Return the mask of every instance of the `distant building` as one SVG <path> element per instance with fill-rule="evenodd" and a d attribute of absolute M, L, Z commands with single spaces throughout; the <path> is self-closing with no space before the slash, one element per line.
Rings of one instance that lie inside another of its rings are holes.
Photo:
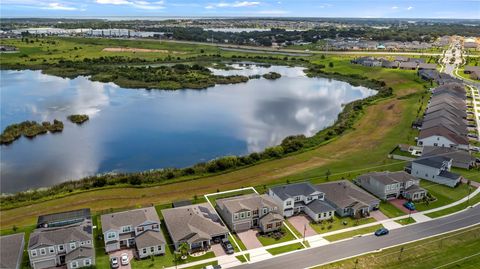
<path fill-rule="evenodd" d="M 458 185 L 462 179 L 460 175 L 450 172 L 452 164 L 452 159 L 447 157 L 439 156 L 430 157 L 422 158 L 417 159 L 411 163 L 411 174 L 416 177 L 417 177 L 433 182 L 451 187 L 454 187 Z"/>

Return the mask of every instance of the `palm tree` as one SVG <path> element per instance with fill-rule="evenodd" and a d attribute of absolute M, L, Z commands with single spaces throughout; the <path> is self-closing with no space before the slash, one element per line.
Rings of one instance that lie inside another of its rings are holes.
<path fill-rule="evenodd" d="M 189 245 L 185 242 L 181 244 L 178 248 L 178 252 L 179 252 L 181 256 L 181 260 L 182 258 L 183 260 L 187 258 L 188 253 L 189 249 Z"/>

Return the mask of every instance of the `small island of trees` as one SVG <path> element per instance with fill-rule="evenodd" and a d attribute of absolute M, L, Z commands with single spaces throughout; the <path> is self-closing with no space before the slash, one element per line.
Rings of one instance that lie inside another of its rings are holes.
<path fill-rule="evenodd" d="M 54 133 L 58 132 L 62 132 L 64 127 L 63 122 L 55 119 L 52 123 L 45 121 L 41 123 L 41 124 L 35 121 L 26 121 L 16 124 L 12 124 L 6 127 L 0 136 L 0 144 L 9 144 L 16 140 L 22 136 L 29 138 L 32 138 L 38 135 L 44 134 L 48 132 Z"/>
<path fill-rule="evenodd" d="M 280 74 L 276 72 L 270 72 L 265 74 L 264 73 L 263 78 L 271 80 L 275 80 L 281 78 L 281 74 Z"/>
<path fill-rule="evenodd" d="M 89 120 L 89 116 L 84 114 L 72 114 L 67 117 L 72 123 L 81 124 L 88 120 Z"/>

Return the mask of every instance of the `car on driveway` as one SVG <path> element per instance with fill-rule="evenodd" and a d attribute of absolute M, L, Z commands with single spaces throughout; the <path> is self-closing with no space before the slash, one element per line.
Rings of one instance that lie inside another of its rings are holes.
<path fill-rule="evenodd" d="M 223 248 L 227 254 L 232 254 L 234 253 L 234 249 L 232 245 L 228 239 L 226 238 L 222 239 L 222 240 L 221 244 Z"/>
<path fill-rule="evenodd" d="M 129 264 L 129 258 L 127 253 L 123 253 L 121 256 L 121 264 L 124 266 Z"/>
<path fill-rule="evenodd" d="M 118 257 L 112 257 L 110 261 L 111 268 L 116 269 L 114 268 L 119 268 L 119 262 Z"/>
<path fill-rule="evenodd" d="M 403 205 L 404 207 L 411 211 L 417 210 L 416 209 L 416 208 L 414 203 L 409 201 L 410 202 L 405 202 Z"/>
<path fill-rule="evenodd" d="M 376 230 L 374 234 L 377 236 L 381 236 L 386 235 L 389 233 L 389 230 L 385 228 L 381 228 L 377 230 Z"/>

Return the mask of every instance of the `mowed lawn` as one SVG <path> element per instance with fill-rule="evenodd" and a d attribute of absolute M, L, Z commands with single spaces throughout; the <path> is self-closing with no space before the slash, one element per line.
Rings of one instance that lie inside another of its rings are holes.
<path fill-rule="evenodd" d="M 369 269 L 381 269 L 385 268 L 394 269 L 401 269 L 405 268 L 414 269 L 429 269 L 434 268 L 451 269 L 455 268 L 470 269 L 476 269 L 480 263 L 480 225 L 476 227 L 420 241 L 383 250 L 379 252 L 362 256 L 323 266 L 317 267 L 314 269 L 341 269 L 346 268 Z"/>
<path fill-rule="evenodd" d="M 355 73 L 382 80 L 394 89 L 395 97 L 380 101 L 364 110 L 364 114 L 355 125 L 354 129 L 329 143 L 312 150 L 280 159 L 264 162 L 254 166 L 227 173 L 192 180 L 145 188 L 123 187 L 88 191 L 60 198 L 0 212 L 0 222 L 2 229 L 13 225 L 22 226 L 34 223 L 38 215 L 86 207 L 90 207 L 93 212 L 105 209 L 162 204 L 181 199 L 191 199 L 194 195 L 198 195 L 248 186 L 260 186 L 307 179 L 317 183 L 326 181 L 325 173 L 328 169 L 331 173 L 329 180 L 344 178 L 350 179 L 359 174 L 377 170 L 401 170 L 406 163 L 387 159 L 387 153 L 399 143 L 406 143 L 414 141 L 415 133 L 410 127 L 411 122 L 415 119 L 418 109 L 422 104 L 420 95 L 410 94 L 425 91 L 423 85 L 413 72 L 381 69 L 381 70 L 349 65 L 349 59 L 336 56 L 317 61 L 324 62 L 335 61 L 334 68 L 326 68 L 328 70 L 351 74 Z"/>

